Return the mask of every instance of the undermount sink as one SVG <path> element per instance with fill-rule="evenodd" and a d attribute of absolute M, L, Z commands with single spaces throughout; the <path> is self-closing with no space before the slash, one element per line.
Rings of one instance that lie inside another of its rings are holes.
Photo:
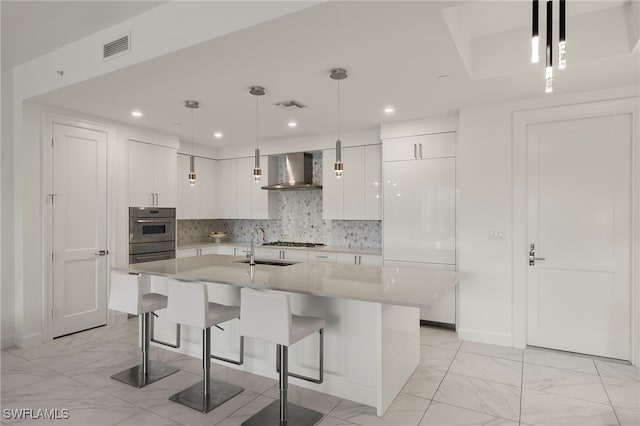
<path fill-rule="evenodd" d="M 284 261 L 260 259 L 256 259 L 255 262 L 256 265 L 260 265 L 281 266 L 288 266 L 293 265 L 297 262 L 288 262 Z M 243 260 L 234 262 L 235 263 L 244 263 L 246 264 L 250 263 L 250 259 L 245 259 L 247 260 Z"/>

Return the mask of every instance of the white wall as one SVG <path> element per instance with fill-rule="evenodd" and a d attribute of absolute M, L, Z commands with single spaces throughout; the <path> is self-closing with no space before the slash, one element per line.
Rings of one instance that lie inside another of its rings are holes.
<path fill-rule="evenodd" d="M 0 272 L 1 291 L 0 295 L 1 303 L 1 323 L 0 340 L 2 349 L 13 345 L 14 329 L 14 301 L 15 297 L 14 293 L 13 218 L 13 141 L 12 133 L 13 125 L 12 101 L 13 85 L 12 74 L 8 72 L 3 72 L 1 85 L 2 101 L 2 130 L 0 150 L 0 179 L 1 185 L 0 194 L 0 237 L 1 244 L 0 249 L 1 257 Z"/>
<path fill-rule="evenodd" d="M 512 346 L 512 309 L 513 305 L 512 284 L 512 237 L 513 233 L 512 206 L 512 116 L 516 111 L 636 96 L 640 93 L 640 86 L 615 89 L 564 96 L 551 96 L 525 101 L 487 105 L 465 108 L 460 111 L 460 128 L 458 138 L 458 157 L 459 219 L 458 230 L 459 268 L 463 276 L 459 289 L 459 334 L 462 339 Z M 504 240 L 488 240 L 488 233 L 492 230 L 504 232 Z"/>

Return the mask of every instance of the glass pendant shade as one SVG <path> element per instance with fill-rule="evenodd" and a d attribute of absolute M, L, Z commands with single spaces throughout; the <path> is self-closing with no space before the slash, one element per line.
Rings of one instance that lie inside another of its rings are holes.
<path fill-rule="evenodd" d="M 341 141 L 337 139 L 336 144 L 336 157 L 334 165 L 334 169 L 336 177 L 337 178 L 341 178 L 343 173 L 343 169 L 342 154 Z"/>
<path fill-rule="evenodd" d="M 255 160 L 253 172 L 254 182 L 258 183 L 261 181 L 262 171 L 260 165 L 260 151 L 257 147 L 255 150 Z"/>
<path fill-rule="evenodd" d="M 191 186 L 195 185 L 196 181 L 195 164 L 195 157 L 191 155 L 190 160 L 190 170 L 188 175 L 188 179 L 189 183 Z"/>

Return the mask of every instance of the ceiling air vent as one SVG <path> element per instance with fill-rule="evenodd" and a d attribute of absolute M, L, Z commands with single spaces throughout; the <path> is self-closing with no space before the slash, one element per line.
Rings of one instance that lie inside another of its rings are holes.
<path fill-rule="evenodd" d="M 293 100 L 287 100 L 289 101 L 284 101 L 276 103 L 275 105 L 283 109 L 288 111 L 302 109 L 307 108 L 307 106 L 297 101 Z"/>
<path fill-rule="evenodd" d="M 103 59 L 107 59 L 130 51 L 130 36 L 127 34 L 117 39 L 107 43 L 103 45 Z"/>

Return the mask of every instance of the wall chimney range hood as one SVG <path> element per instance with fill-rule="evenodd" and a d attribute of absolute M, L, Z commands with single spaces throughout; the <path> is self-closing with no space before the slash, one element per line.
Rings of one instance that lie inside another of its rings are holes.
<path fill-rule="evenodd" d="M 322 189 L 322 185 L 312 183 L 312 166 L 313 162 L 311 153 L 299 152 L 301 153 L 294 153 L 286 154 L 285 159 L 285 181 L 280 183 L 261 186 L 265 190 L 276 190 L 280 191 L 293 190 L 317 190 Z"/>

